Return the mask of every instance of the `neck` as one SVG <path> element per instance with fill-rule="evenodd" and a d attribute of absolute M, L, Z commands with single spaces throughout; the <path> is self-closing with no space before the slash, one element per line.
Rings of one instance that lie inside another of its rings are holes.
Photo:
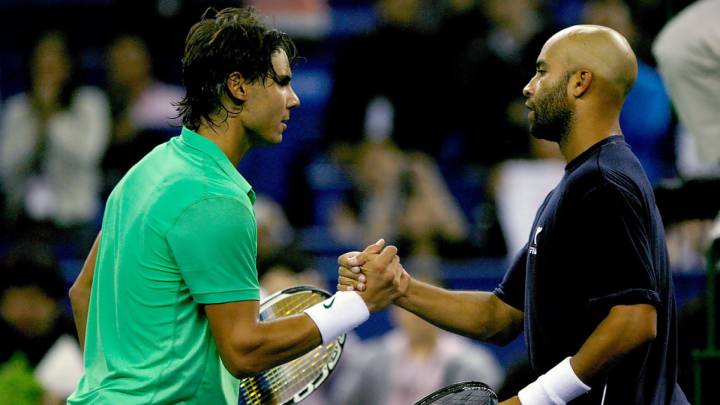
<path fill-rule="evenodd" d="M 614 135 L 621 134 L 619 122 L 619 113 L 605 116 L 593 116 L 585 117 L 578 112 L 572 124 L 572 128 L 564 139 L 560 139 L 560 149 L 566 161 L 570 162 L 591 147 L 602 140 Z"/>
<path fill-rule="evenodd" d="M 210 126 L 204 119 L 196 132 L 201 135 L 209 139 L 220 148 L 234 166 L 237 166 L 243 157 L 251 147 L 248 137 L 243 128 L 239 126 L 238 121 L 229 118 L 224 122 L 215 126 Z"/>

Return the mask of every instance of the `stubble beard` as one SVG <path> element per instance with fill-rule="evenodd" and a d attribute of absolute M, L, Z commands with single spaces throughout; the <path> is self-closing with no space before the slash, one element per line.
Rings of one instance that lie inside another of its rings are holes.
<path fill-rule="evenodd" d="M 568 101 L 565 91 L 570 76 L 566 74 L 566 77 L 562 80 L 546 94 L 540 97 L 534 104 L 535 119 L 530 125 L 530 133 L 534 138 L 546 140 L 562 144 L 566 141 L 573 123 L 574 117 L 574 112 Z"/>

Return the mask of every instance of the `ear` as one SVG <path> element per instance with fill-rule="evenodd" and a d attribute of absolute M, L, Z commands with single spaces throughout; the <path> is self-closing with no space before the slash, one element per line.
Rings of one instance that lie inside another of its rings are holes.
<path fill-rule="evenodd" d="M 573 96 L 579 98 L 583 96 L 589 89 L 593 79 L 593 73 L 587 69 L 581 68 L 574 73 L 570 79 L 569 83 L 571 87 L 570 91 Z"/>
<path fill-rule="evenodd" d="M 246 101 L 248 97 L 247 93 L 248 89 L 247 83 L 239 72 L 232 72 L 228 77 L 226 81 L 226 85 L 229 92 L 235 99 L 242 101 Z"/>

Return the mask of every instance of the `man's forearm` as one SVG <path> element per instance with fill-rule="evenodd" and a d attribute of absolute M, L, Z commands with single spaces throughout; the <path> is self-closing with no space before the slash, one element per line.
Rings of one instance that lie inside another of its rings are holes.
<path fill-rule="evenodd" d="M 511 307 L 504 303 L 491 292 L 477 291 L 452 291 L 433 286 L 413 279 L 410 284 L 407 293 L 396 301 L 397 305 L 411 312 L 444 329 L 473 338 L 504 345 L 522 331 L 522 312 Z"/>
<path fill-rule="evenodd" d="M 82 270 L 71 288 L 69 294 L 75 323 L 78 334 L 79 344 L 84 350 L 85 336 L 91 291 L 100 237 L 99 233 L 84 263 Z"/>
<path fill-rule="evenodd" d="M 70 300 L 75 324 L 80 345 L 84 350 L 85 336 L 89 304 L 90 296 L 90 289 L 83 289 L 73 286 L 70 291 Z"/>

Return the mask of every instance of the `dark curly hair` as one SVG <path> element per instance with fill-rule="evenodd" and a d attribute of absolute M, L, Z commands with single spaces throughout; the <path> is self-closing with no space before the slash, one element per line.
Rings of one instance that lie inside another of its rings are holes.
<path fill-rule="evenodd" d="M 297 54 L 295 45 L 287 34 L 267 27 L 252 7 L 226 8 L 218 12 L 211 7 L 204 13 L 200 21 L 192 26 L 186 38 L 183 62 L 183 80 L 186 90 L 186 95 L 177 105 L 177 110 L 183 121 L 183 125 L 197 131 L 203 118 L 212 126 L 217 125 L 212 116 L 224 110 L 225 116 L 221 123 L 230 115 L 237 114 L 238 110 L 231 111 L 222 103 L 224 93 L 240 109 L 242 103 L 230 94 L 226 84 L 227 77 L 234 72 L 239 72 L 245 80 L 252 82 L 269 79 L 278 80 L 271 61 L 272 54 L 279 50 L 284 50 L 290 62 L 293 62 Z"/>

